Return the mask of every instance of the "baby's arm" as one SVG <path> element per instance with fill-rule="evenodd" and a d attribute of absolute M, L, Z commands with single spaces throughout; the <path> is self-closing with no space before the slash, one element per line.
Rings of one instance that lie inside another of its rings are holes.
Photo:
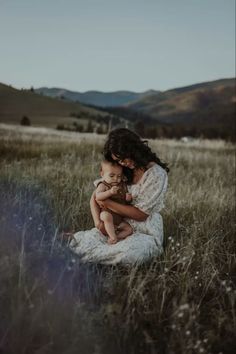
<path fill-rule="evenodd" d="M 107 189 L 107 188 L 104 184 L 100 183 L 97 188 L 96 190 L 96 194 L 95 196 L 97 201 L 102 201 L 107 199 L 111 197 L 112 195 L 117 194 L 118 188 L 117 186 L 113 186 L 111 189 Z"/>

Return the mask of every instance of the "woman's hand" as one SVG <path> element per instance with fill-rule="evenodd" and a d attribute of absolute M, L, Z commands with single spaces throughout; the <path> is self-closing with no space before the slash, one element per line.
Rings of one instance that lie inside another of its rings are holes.
<path fill-rule="evenodd" d="M 108 208 L 106 207 L 107 201 L 108 199 L 104 200 L 101 201 L 97 200 L 96 199 L 96 203 L 100 206 L 99 207 L 106 210 Z"/>

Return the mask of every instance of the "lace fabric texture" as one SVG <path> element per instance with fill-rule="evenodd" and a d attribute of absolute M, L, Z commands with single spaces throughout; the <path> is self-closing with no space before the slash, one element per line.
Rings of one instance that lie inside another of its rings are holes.
<path fill-rule="evenodd" d="M 109 245 L 106 238 L 98 229 L 94 228 L 90 230 L 80 231 L 74 234 L 74 238 L 70 243 L 69 247 L 80 256 L 81 260 L 85 262 L 91 262 L 105 264 L 133 264 L 145 262 L 162 253 L 163 233 L 163 222 L 160 212 L 164 205 L 164 199 L 168 183 L 168 177 L 166 171 L 160 166 L 156 164 L 147 170 L 137 184 L 129 185 L 128 188 L 133 197 L 133 205 L 149 215 L 145 221 L 140 222 L 127 218 L 125 220 L 130 223 L 134 231 L 132 235 L 114 245 Z"/>

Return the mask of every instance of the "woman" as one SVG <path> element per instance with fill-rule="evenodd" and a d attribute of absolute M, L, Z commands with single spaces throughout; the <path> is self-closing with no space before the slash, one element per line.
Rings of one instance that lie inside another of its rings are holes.
<path fill-rule="evenodd" d="M 129 237 L 113 245 L 107 244 L 107 238 L 101 233 L 105 231 L 103 224 L 99 217 L 100 213 L 100 206 L 96 203 L 93 193 L 90 203 L 92 215 L 96 228 L 86 231 L 81 231 L 75 234 L 70 244 L 71 249 L 76 253 L 80 255 L 83 261 L 95 262 L 105 264 L 132 264 L 145 262 L 162 253 L 163 231 L 162 217 L 159 213 L 164 205 L 163 201 L 167 186 L 168 180 L 167 173 L 169 170 L 166 164 L 162 162 L 151 150 L 146 141 L 142 141 L 138 135 L 128 129 L 122 128 L 111 131 L 105 144 L 103 154 L 106 159 L 112 161 L 116 161 L 124 167 L 124 172 L 127 178 L 128 188 L 133 198 L 133 205 L 123 205 L 109 199 L 102 202 L 103 206 L 120 215 L 126 219 L 133 229 L 133 234 Z"/>

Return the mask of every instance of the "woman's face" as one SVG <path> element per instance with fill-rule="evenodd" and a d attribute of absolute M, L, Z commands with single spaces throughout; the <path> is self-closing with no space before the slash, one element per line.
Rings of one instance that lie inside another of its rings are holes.
<path fill-rule="evenodd" d="M 135 168 L 135 164 L 133 160 L 129 158 L 127 158 L 121 159 L 113 154 L 111 155 L 113 160 L 118 162 L 121 166 L 127 167 L 131 169 L 134 169 Z"/>

